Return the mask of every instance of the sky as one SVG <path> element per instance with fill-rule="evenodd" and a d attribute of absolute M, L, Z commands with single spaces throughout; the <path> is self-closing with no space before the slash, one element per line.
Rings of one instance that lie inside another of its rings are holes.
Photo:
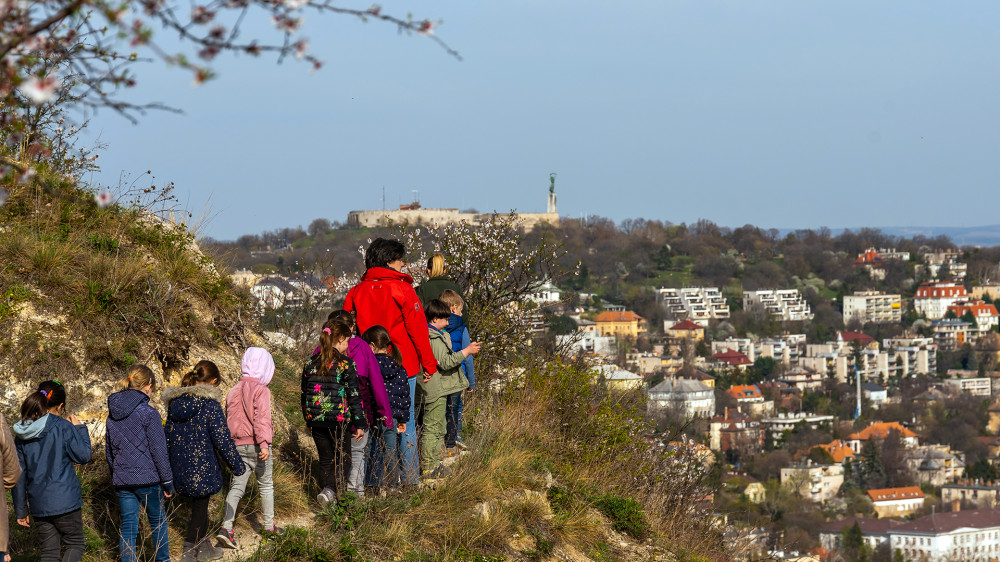
<path fill-rule="evenodd" d="M 706 218 L 721 225 L 796 228 L 926 225 L 965 226 L 995 224 L 1000 172 L 1000 51 L 996 32 L 1000 10 L 997 2 L 730 0 L 661 0 L 610 2 L 442 0 L 432 3 L 382 2 L 384 12 L 443 21 L 435 33 L 463 55 L 460 62 L 423 36 L 402 34 L 386 24 L 306 13 L 304 34 L 326 67 L 313 74 L 306 64 L 221 55 L 213 64 L 220 77 L 196 88 L 186 72 L 155 63 L 137 68 L 139 84 L 125 99 L 166 102 L 184 113 L 150 112 L 136 126 L 106 109 L 92 116 L 86 133 L 104 145 L 92 183 L 114 187 L 151 171 L 157 185 L 173 182 L 181 203 L 203 221 L 200 234 L 222 240 L 284 227 L 306 226 L 316 218 L 344 221 L 351 210 L 382 208 L 383 187 L 387 209 L 410 201 L 417 189 L 422 206 L 544 212 L 550 172 L 556 172 L 559 213 L 566 217 L 598 215 L 618 220 L 637 217 L 680 223 Z M 247 26 L 243 36 L 273 37 L 269 21 Z"/>

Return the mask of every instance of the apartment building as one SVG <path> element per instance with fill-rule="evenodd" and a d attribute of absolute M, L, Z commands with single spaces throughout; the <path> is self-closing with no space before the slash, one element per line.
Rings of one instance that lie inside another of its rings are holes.
<path fill-rule="evenodd" d="M 815 502 L 821 502 L 835 497 L 844 481 L 844 466 L 840 464 L 827 465 L 823 464 L 815 464 L 810 460 L 806 460 L 806 463 L 801 465 L 781 468 L 780 475 L 781 484 L 788 484 L 794 487 L 802 497 Z"/>
<path fill-rule="evenodd" d="M 945 318 L 931 321 L 931 328 L 937 348 L 943 351 L 949 351 L 958 349 L 968 341 L 971 341 L 970 336 L 972 325 L 968 322 L 958 319 Z"/>
<path fill-rule="evenodd" d="M 904 376 L 912 376 L 920 374 L 930 374 L 936 372 L 936 356 L 937 346 L 933 338 L 914 335 L 903 334 L 898 336 L 884 339 L 882 347 L 885 352 L 889 353 L 892 358 L 890 362 L 893 374 Z"/>
<path fill-rule="evenodd" d="M 918 288 L 913 299 L 913 304 L 916 311 L 927 318 L 933 320 L 944 318 L 947 312 L 948 307 L 960 301 L 968 300 L 968 295 L 963 284 L 948 281 L 922 283 Z"/>
<path fill-rule="evenodd" d="M 897 294 L 888 294 L 878 291 L 855 291 L 853 295 L 845 295 L 843 299 L 843 316 L 845 324 L 855 320 L 863 324 L 874 324 L 897 323 L 902 322 L 903 314 L 901 295 Z"/>
<path fill-rule="evenodd" d="M 657 292 L 657 300 L 666 310 L 673 319 L 688 319 L 704 327 L 708 325 L 709 320 L 728 319 L 731 314 L 726 300 L 717 287 L 688 287 L 684 288 L 660 288 Z"/>
<path fill-rule="evenodd" d="M 1000 510 L 986 508 L 966 511 L 940 512 L 925 516 L 889 529 L 890 549 L 894 552 L 898 549 L 906 560 L 961 560 L 965 562 L 987 562 L 1000 558 Z"/>
<path fill-rule="evenodd" d="M 943 504 L 952 505 L 957 501 L 960 508 L 964 505 L 974 505 L 978 508 L 991 508 L 1000 507 L 1000 482 L 972 480 L 962 480 L 955 483 L 941 485 L 941 498 Z"/>
<path fill-rule="evenodd" d="M 743 295 L 743 304 L 744 310 L 751 311 L 761 309 L 776 319 L 782 321 L 795 321 L 812 320 L 814 316 L 809 305 L 805 301 L 797 289 L 784 289 L 780 290 L 769 290 L 745 291 Z"/>
<path fill-rule="evenodd" d="M 916 486 L 879 489 L 871 489 L 866 492 L 874 507 L 875 511 L 879 518 L 902 517 L 919 511 L 924 505 L 925 497 L 920 488 Z"/>
<path fill-rule="evenodd" d="M 953 312 L 957 318 L 964 318 L 966 314 L 971 313 L 976 323 L 976 328 L 981 332 L 985 332 L 989 331 L 1000 324 L 1000 315 L 995 305 L 986 303 L 982 301 L 969 300 L 971 301 L 960 301 L 948 307 L 948 311 Z"/>

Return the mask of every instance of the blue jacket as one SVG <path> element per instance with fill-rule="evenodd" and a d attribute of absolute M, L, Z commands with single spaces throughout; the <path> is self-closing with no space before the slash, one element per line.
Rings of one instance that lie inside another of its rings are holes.
<path fill-rule="evenodd" d="M 184 387 L 170 387 L 163 392 L 163 399 L 167 404 L 167 419 L 164 427 L 175 487 L 178 493 L 191 497 L 205 497 L 218 492 L 223 486 L 222 473 L 218 458 L 222 458 L 235 475 L 242 475 L 247 469 L 231 437 L 221 405 L 222 391 L 213 385 L 196 385 Z"/>
<path fill-rule="evenodd" d="M 76 426 L 59 416 L 47 414 L 37 420 L 28 423 L 18 422 L 12 427 L 19 462 L 23 471 L 22 476 L 13 490 L 12 494 L 16 517 L 48 517 L 72 512 L 82 507 L 82 490 L 74 465 L 90 462 L 92 450 L 88 429 L 82 425 Z"/>
<path fill-rule="evenodd" d="M 394 361 L 390 355 L 378 352 L 376 356 L 389 398 L 393 419 L 398 423 L 406 423 L 410 420 L 411 400 L 407 373 L 403 367 Z"/>
<path fill-rule="evenodd" d="M 453 351 L 460 351 L 471 344 L 471 338 L 468 330 L 464 322 L 464 318 L 460 315 L 452 314 L 449 318 L 449 322 L 446 331 L 450 333 Z M 468 389 L 472 391 L 475 387 L 475 379 L 473 361 L 473 356 L 469 355 L 462 363 L 462 368 L 468 380 L 469 385 Z"/>
<path fill-rule="evenodd" d="M 160 484 L 166 493 L 173 494 L 173 479 L 162 421 L 158 412 L 149 405 L 149 396 L 138 390 L 131 389 L 113 393 L 108 399 L 109 415 L 106 422 L 105 454 L 112 473 L 112 484 L 117 487 L 145 487 Z"/>

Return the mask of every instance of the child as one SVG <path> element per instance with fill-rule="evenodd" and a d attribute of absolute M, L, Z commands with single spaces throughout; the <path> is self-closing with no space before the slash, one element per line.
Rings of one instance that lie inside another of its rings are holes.
<path fill-rule="evenodd" d="M 321 490 L 317 497 L 321 505 L 338 498 L 343 480 L 345 437 L 350 424 L 354 425 L 353 438 L 359 443 L 364 437 L 367 421 L 361 403 L 357 373 L 354 362 L 345 356 L 351 335 L 351 330 L 345 323 L 335 320 L 327 320 L 320 334 L 320 353 L 313 356 L 303 369 L 301 405 L 306 425 L 311 429 L 319 457 L 319 483 Z"/>
<path fill-rule="evenodd" d="M 451 290 L 446 290 L 441 293 L 440 300 L 450 307 L 451 313 L 446 331 L 450 334 L 452 350 L 459 351 L 471 343 L 471 338 L 462 315 L 464 304 L 461 295 Z M 446 415 L 447 419 L 447 426 L 445 438 L 445 444 L 447 448 L 458 447 L 463 450 L 467 448 L 461 438 L 463 402 L 462 392 L 457 392 L 448 396 Z M 470 354 L 462 363 L 462 369 L 468 381 L 469 386 L 466 392 L 473 392 L 475 387 L 473 358 Z"/>
<path fill-rule="evenodd" d="M 274 525 L 274 504 L 271 445 L 273 441 L 273 429 L 271 415 L 271 396 L 268 387 L 274 374 L 275 366 L 271 353 L 258 347 L 249 347 L 241 360 L 242 379 L 230 390 L 226 398 L 226 410 L 228 427 L 241 457 L 250 470 L 232 480 L 231 487 L 226 499 L 225 513 L 220 531 L 216 536 L 225 545 L 231 548 L 238 548 L 235 542 L 234 525 L 238 503 L 244 494 L 251 472 L 255 474 L 260 492 L 263 515 L 263 532 L 281 535 L 282 529 Z"/>
<path fill-rule="evenodd" d="M 355 364 L 357 371 L 361 401 L 370 433 L 381 434 L 380 426 L 386 430 L 395 429 L 389 398 L 377 360 L 369 344 L 355 336 L 356 324 L 353 314 L 340 309 L 330 314 L 328 318 L 341 321 L 349 327 L 352 335 L 348 343 L 347 355 Z M 364 482 L 366 459 L 368 448 L 369 434 L 361 440 L 351 440 L 350 445 L 350 470 L 347 482 L 347 490 L 364 497 Z"/>
<path fill-rule="evenodd" d="M 370 328 L 363 334 L 361 339 L 368 343 L 375 355 L 388 394 L 392 416 L 396 426 L 377 431 L 373 428 L 373 435 L 370 441 L 368 469 L 366 473 L 366 485 L 370 487 L 379 487 L 396 484 L 399 479 L 399 469 L 402 465 L 403 456 L 398 447 L 397 434 L 403 434 L 411 414 L 411 404 L 407 374 L 403 367 L 401 354 L 391 341 L 388 331 L 379 324 Z"/>
<path fill-rule="evenodd" d="M 86 427 L 73 414 L 63 419 L 66 397 L 65 388 L 51 380 L 51 384 L 42 383 L 49 389 L 32 392 L 22 403 L 20 420 L 13 428 L 18 459 L 23 471 L 22 477 L 13 489 L 12 495 L 18 524 L 29 527 L 29 513 L 34 522 L 40 544 L 42 561 L 77 562 L 83 558 L 85 544 L 82 514 L 82 490 L 74 465 L 89 462 L 92 452 L 89 434 Z M 60 553 L 63 546 L 66 553 Z"/>
<path fill-rule="evenodd" d="M 108 396 L 108 416 L 106 422 L 105 452 L 118 498 L 122 520 L 119 547 L 122 562 L 136 562 L 136 540 L 138 532 L 140 506 L 144 508 L 150 523 L 156 562 L 169 562 L 170 558 L 167 522 L 163 497 L 170 498 L 174 492 L 172 471 L 170 466 L 165 435 L 160 415 L 149 403 L 149 396 L 156 386 L 153 372 L 145 364 L 131 365 L 119 385 L 120 390 Z"/>
<path fill-rule="evenodd" d="M 5 490 L 13 488 L 19 480 L 21 473 L 21 468 L 19 463 L 14 439 L 3 415 L 0 412 L 0 479 L 3 483 L 4 490 L 0 490 L 0 514 L 0 562 L 7 560 L 6 555 L 8 548 L 9 533 L 8 522 L 8 513 Z"/>
<path fill-rule="evenodd" d="M 443 330 L 447 325 L 452 312 L 447 305 L 438 299 L 433 299 L 426 306 L 425 315 L 428 322 L 430 342 L 434 356 L 438 363 L 438 372 L 431 375 L 425 373 L 418 382 L 417 402 L 423 410 L 423 419 L 424 429 L 421 438 L 421 459 L 423 463 L 422 474 L 429 478 L 435 478 L 446 475 L 449 471 L 441 463 L 441 446 L 446 430 L 445 416 L 447 396 L 456 392 L 460 392 L 468 387 L 468 382 L 460 368 L 462 361 L 468 356 L 479 352 L 481 345 L 477 342 L 473 342 L 459 352 L 452 351 L 449 336 Z"/>
<path fill-rule="evenodd" d="M 178 493 L 186 498 L 192 509 L 180 562 L 215 560 L 222 558 L 223 551 L 213 545 L 208 537 L 208 508 L 210 496 L 222 489 L 223 478 L 219 457 L 229 466 L 234 476 L 244 475 L 247 469 L 230 435 L 221 404 L 222 394 L 217 385 L 222 381 L 218 367 L 210 361 L 202 360 L 197 363 L 192 371 L 184 375 L 181 387 L 166 388 L 162 399 L 167 405 L 167 420 L 164 426 L 175 486 Z"/>

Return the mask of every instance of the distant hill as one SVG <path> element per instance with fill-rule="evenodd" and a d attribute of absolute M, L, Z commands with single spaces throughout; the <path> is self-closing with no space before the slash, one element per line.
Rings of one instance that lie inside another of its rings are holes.
<path fill-rule="evenodd" d="M 921 235 L 930 238 L 942 235 L 948 236 L 956 245 L 991 246 L 1000 245 L 1000 224 L 963 227 L 929 226 L 912 226 L 872 227 L 888 235 L 910 238 Z M 846 228 L 831 229 L 831 233 L 836 235 L 848 230 L 858 230 L 858 228 L 845 229 Z M 782 236 L 797 229 L 779 229 Z"/>

